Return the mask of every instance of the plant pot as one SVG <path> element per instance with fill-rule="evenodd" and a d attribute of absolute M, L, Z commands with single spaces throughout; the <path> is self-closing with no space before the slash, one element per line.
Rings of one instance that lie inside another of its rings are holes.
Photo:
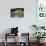
<path fill-rule="evenodd" d="M 44 40 L 46 39 L 40 39 L 40 43 L 44 43 Z"/>
<path fill-rule="evenodd" d="M 45 39 L 39 39 L 36 41 L 40 44 L 43 43 Z"/>

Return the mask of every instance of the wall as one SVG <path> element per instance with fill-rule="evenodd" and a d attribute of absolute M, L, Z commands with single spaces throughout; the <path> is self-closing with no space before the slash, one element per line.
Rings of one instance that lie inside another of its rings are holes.
<path fill-rule="evenodd" d="M 30 36 L 32 36 L 32 32 L 33 32 L 31 28 L 29 27 L 33 24 L 36 24 L 36 0 L 0 0 L 0 34 L 3 34 L 5 32 L 10 32 L 9 28 L 18 26 L 19 28 L 19 32 L 30 32 Z M 24 18 L 11 18 L 10 15 L 10 9 L 12 8 L 24 8 Z"/>

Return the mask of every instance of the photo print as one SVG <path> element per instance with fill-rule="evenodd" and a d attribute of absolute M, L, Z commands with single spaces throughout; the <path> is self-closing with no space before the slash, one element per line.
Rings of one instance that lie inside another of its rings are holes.
<path fill-rule="evenodd" d="M 13 8 L 15 9 L 11 9 L 11 17 L 24 17 L 24 8 Z"/>

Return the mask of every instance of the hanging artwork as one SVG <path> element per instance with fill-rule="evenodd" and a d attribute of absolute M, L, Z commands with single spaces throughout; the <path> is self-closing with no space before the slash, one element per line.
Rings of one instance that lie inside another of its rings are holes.
<path fill-rule="evenodd" d="M 46 0 L 38 0 L 37 3 L 37 13 L 39 17 L 46 17 Z"/>
<path fill-rule="evenodd" d="M 40 26 L 41 24 L 41 26 L 45 26 L 46 29 L 46 0 L 37 0 L 37 5 L 36 3 L 37 11 L 36 20 L 36 24 Z"/>
<path fill-rule="evenodd" d="M 12 7 L 11 12 L 11 17 L 24 17 L 24 8 L 15 8 L 13 9 Z"/>

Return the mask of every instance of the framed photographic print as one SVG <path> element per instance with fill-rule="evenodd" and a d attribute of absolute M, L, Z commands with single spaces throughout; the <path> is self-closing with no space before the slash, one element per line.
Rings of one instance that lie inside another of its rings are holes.
<path fill-rule="evenodd" d="M 37 0 L 37 14 L 40 18 L 43 17 L 43 18 L 46 17 L 46 0 Z"/>
<path fill-rule="evenodd" d="M 11 17 L 24 17 L 24 8 L 15 8 L 13 9 L 12 7 L 11 12 Z"/>
<path fill-rule="evenodd" d="M 36 7 L 37 11 L 36 16 L 36 23 L 37 25 L 41 25 L 45 26 L 46 24 L 46 0 L 37 0 L 36 3 L 37 1 Z"/>

